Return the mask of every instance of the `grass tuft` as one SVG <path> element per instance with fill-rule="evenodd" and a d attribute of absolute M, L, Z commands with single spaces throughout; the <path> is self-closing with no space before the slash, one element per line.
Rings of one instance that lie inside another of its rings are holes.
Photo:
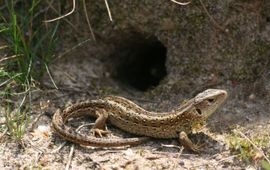
<path fill-rule="evenodd" d="M 18 140 L 22 138 L 28 123 L 29 115 L 27 113 L 31 112 L 31 93 L 33 89 L 37 87 L 36 83 L 40 80 L 44 72 L 48 70 L 48 66 L 52 60 L 54 48 L 57 40 L 56 34 L 59 25 L 59 21 L 49 25 L 45 25 L 43 21 L 45 20 L 46 10 L 44 10 L 45 4 L 46 1 L 36 0 L 25 1 L 11 0 L 5 0 L 4 2 L 2 13 L 0 13 L 0 38 L 5 48 L 0 48 L 0 100 L 5 101 L 1 103 L 5 110 L 5 122 L 10 134 Z M 9 57 L 1 56 L 2 52 Z"/>
<path fill-rule="evenodd" d="M 259 135 L 248 137 L 243 133 L 242 134 L 243 129 L 236 128 L 233 132 L 233 134 L 228 137 L 228 143 L 232 151 L 235 152 L 239 153 L 240 159 L 244 160 L 247 164 L 257 163 L 259 162 L 262 168 L 263 167 L 270 167 L 270 160 L 269 162 L 270 155 L 270 151 L 265 151 L 269 146 L 269 142 L 270 140 L 269 135 Z"/>

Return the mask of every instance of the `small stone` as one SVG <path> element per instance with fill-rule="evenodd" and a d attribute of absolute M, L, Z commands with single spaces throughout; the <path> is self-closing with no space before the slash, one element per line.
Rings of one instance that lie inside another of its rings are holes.
<path fill-rule="evenodd" d="M 249 99 L 252 100 L 254 100 L 256 97 L 257 96 L 253 93 L 249 95 Z"/>
<path fill-rule="evenodd" d="M 184 161 L 180 161 L 179 164 L 180 166 L 184 166 L 185 165 Z"/>

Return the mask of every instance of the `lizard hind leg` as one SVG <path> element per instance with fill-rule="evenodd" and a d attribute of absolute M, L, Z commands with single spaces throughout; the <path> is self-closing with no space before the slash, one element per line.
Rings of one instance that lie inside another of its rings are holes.
<path fill-rule="evenodd" d="M 106 130 L 106 121 L 108 118 L 108 113 L 103 109 L 101 109 L 96 111 L 97 118 L 93 127 L 90 131 L 93 135 L 100 137 L 104 137 L 102 136 L 104 135 L 110 134 L 110 131 Z"/>

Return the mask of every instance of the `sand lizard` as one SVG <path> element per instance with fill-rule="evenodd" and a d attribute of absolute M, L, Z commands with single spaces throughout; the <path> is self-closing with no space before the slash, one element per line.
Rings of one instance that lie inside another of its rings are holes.
<path fill-rule="evenodd" d="M 69 141 L 80 144 L 89 146 L 106 147 L 113 147 L 138 144 L 148 140 L 149 137 L 156 138 L 178 138 L 181 143 L 187 148 L 194 151 L 198 151 L 198 147 L 189 140 L 187 134 L 191 133 L 194 125 L 204 123 L 206 119 L 220 107 L 227 97 L 227 93 L 225 90 L 213 89 L 208 89 L 197 95 L 175 110 L 169 112 L 159 113 L 147 111 L 137 105 L 129 100 L 122 97 L 114 96 L 109 96 L 102 99 L 87 101 L 89 102 L 84 102 L 73 105 L 63 110 L 62 112 L 58 109 L 53 117 L 52 125 L 56 133 L 63 138 Z M 76 132 L 64 124 L 71 117 L 85 116 L 87 115 L 97 118 L 94 126 L 92 130 L 96 133 L 101 135 L 107 132 L 104 128 L 107 120 L 113 125 L 127 132 L 134 134 L 143 136 L 144 137 L 124 138 L 98 138 L 94 136 L 87 136 Z"/>

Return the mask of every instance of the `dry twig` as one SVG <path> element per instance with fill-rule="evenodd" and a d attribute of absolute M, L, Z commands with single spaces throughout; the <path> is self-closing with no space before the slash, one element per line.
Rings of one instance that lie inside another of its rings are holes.
<path fill-rule="evenodd" d="M 0 63 L 4 61 L 16 58 L 20 56 L 23 56 L 21 55 L 14 55 L 0 59 Z"/>
<path fill-rule="evenodd" d="M 203 8 L 207 15 L 213 23 L 215 27 L 216 27 L 222 31 L 226 33 L 230 32 L 229 31 L 229 30 L 223 27 L 219 24 L 217 22 L 210 14 L 202 1 L 203 0 L 199 0 Z"/>
<path fill-rule="evenodd" d="M 87 22 L 90 32 L 94 41 L 96 41 L 96 39 L 91 25 L 87 11 L 86 6 L 85 0 L 83 0 L 83 3 L 84 11 Z"/>
<path fill-rule="evenodd" d="M 52 22 L 63 18 L 71 14 L 75 11 L 75 7 L 76 5 L 75 0 L 73 0 L 73 6 L 71 11 L 66 14 L 56 18 L 50 20 L 46 20 L 43 22 L 49 23 L 47 22 Z"/>
<path fill-rule="evenodd" d="M 105 1 L 105 3 L 109 17 L 111 22 L 113 21 L 110 10 L 107 0 L 103 0 Z"/>
<path fill-rule="evenodd" d="M 250 139 L 244 134 L 240 131 L 236 130 L 233 131 L 238 134 L 242 137 L 245 138 L 249 143 L 250 141 L 250 143 L 253 147 L 257 149 L 257 151 L 258 151 L 262 154 L 266 161 L 270 164 L 270 161 L 265 154 L 261 148 L 260 148 L 256 145 L 255 145 L 254 141 L 253 143 L 251 139 Z"/>
<path fill-rule="evenodd" d="M 187 4 L 191 3 L 191 1 L 187 2 L 179 2 L 175 0 L 170 0 L 173 2 L 177 4 L 181 5 L 185 6 L 183 5 L 189 5 Z"/>
<path fill-rule="evenodd" d="M 72 144 L 69 155 L 67 164 L 66 165 L 65 170 L 69 170 L 70 164 L 71 164 L 72 158 L 74 151 L 74 144 Z"/>

